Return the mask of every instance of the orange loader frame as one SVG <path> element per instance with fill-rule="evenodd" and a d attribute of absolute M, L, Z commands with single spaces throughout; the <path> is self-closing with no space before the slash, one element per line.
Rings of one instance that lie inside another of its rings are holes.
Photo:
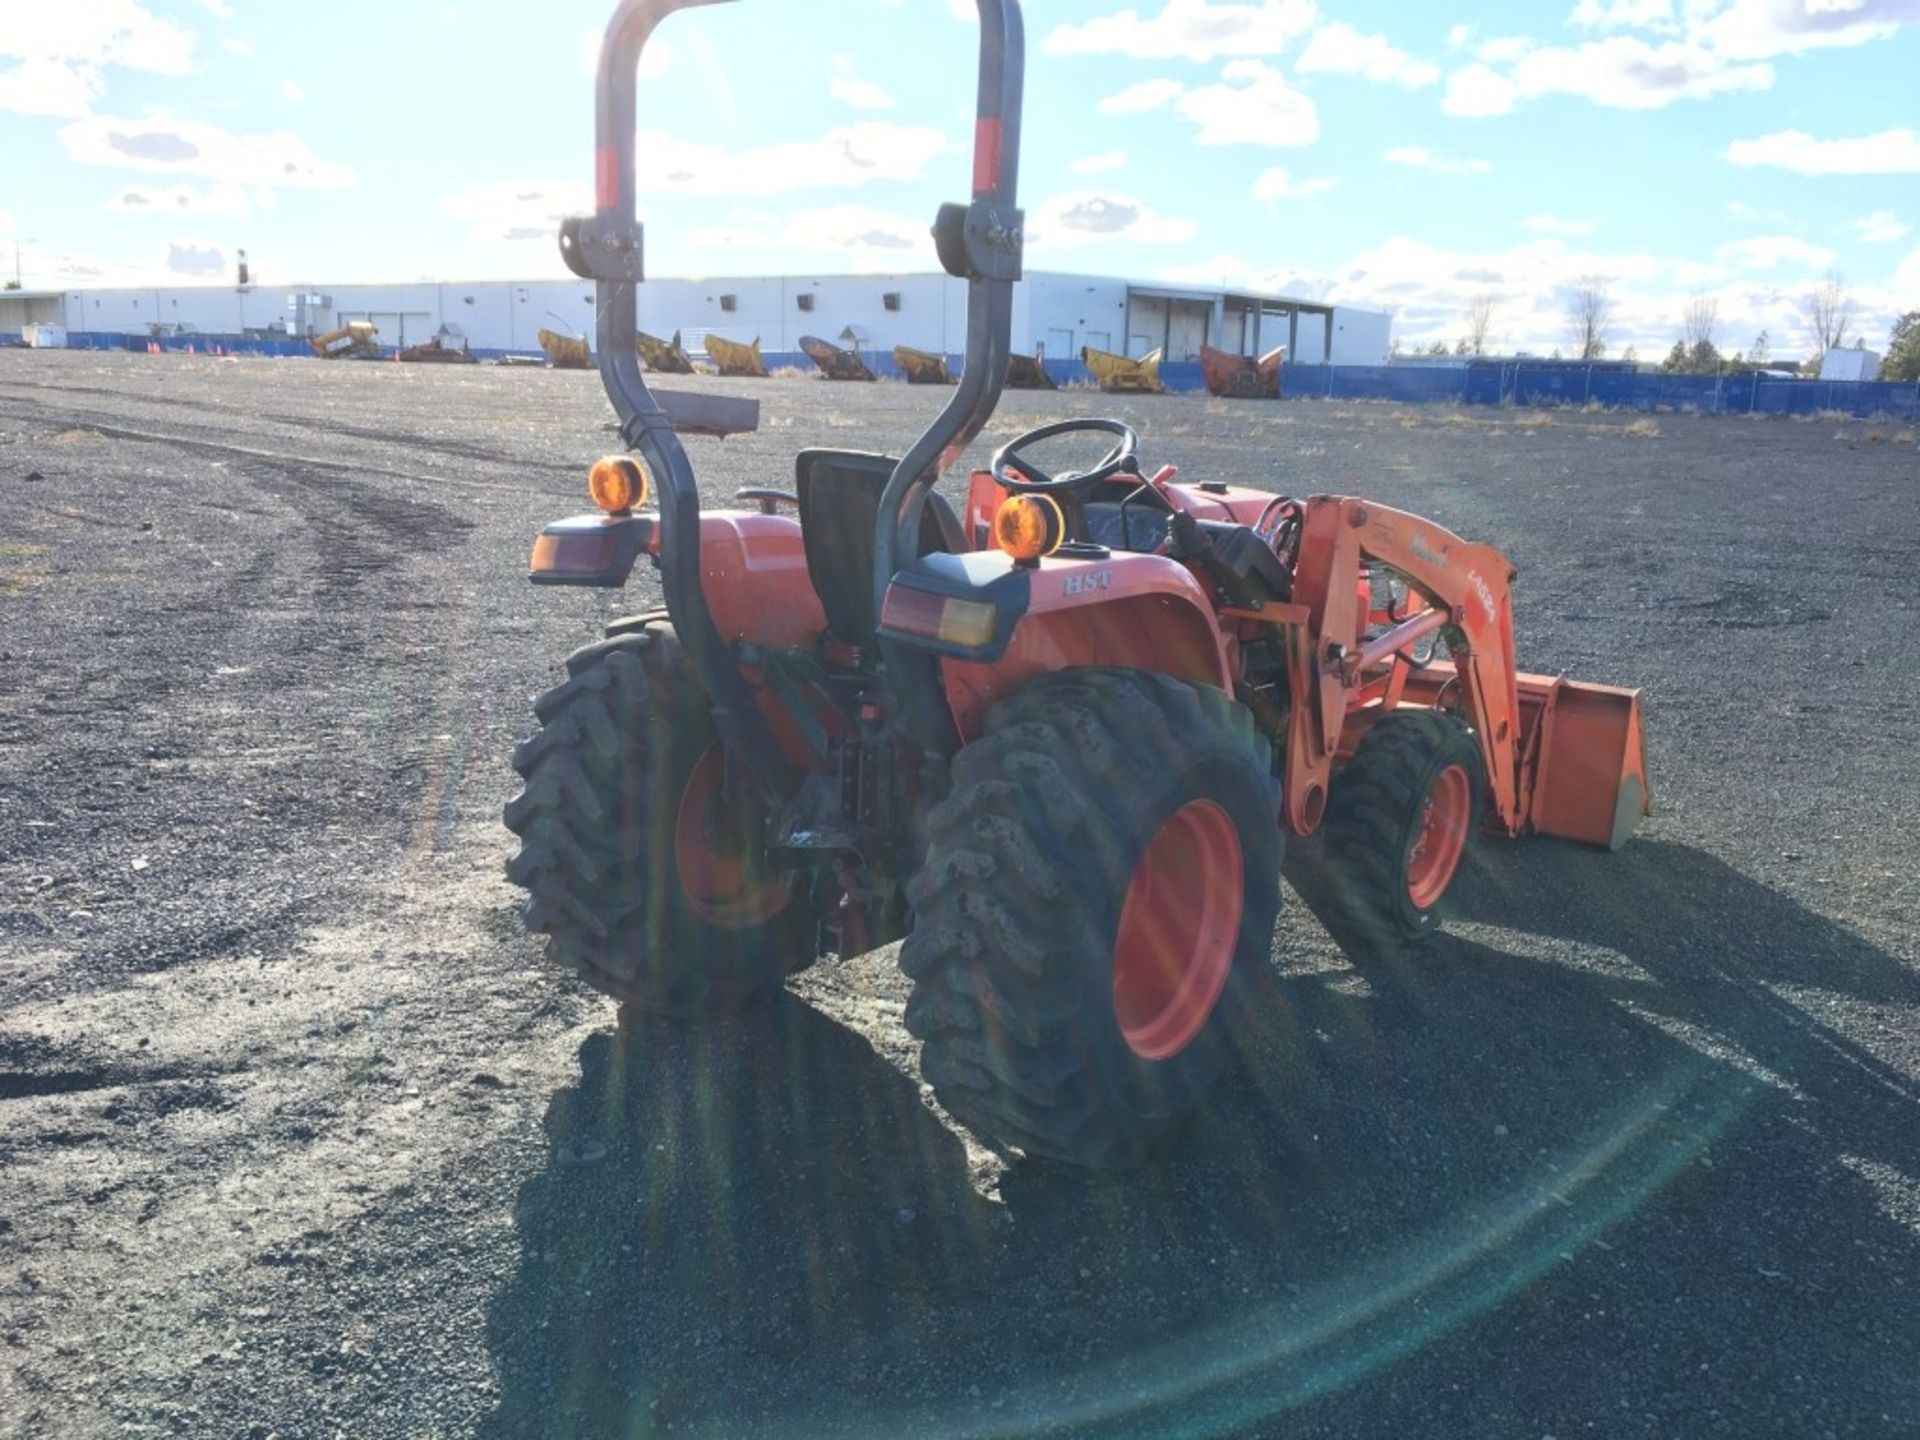
<path fill-rule="evenodd" d="M 1203 576 L 1160 555 L 1120 554 L 1093 562 L 1059 555 L 1039 562 L 1033 601 L 1005 656 L 991 665 L 949 660 L 942 663 L 958 731 L 970 740 L 989 704 L 1038 673 L 1065 665 L 1137 665 L 1236 692 L 1242 644 L 1274 633 L 1286 650 L 1291 705 L 1286 726 L 1282 821 L 1297 836 L 1313 833 L 1323 816 L 1333 772 L 1377 720 L 1403 705 L 1457 710 L 1474 730 L 1484 763 L 1491 824 L 1513 837 L 1536 832 L 1618 849 L 1652 808 L 1643 747 L 1639 691 L 1519 671 L 1516 662 L 1510 586 L 1517 572 L 1502 551 L 1465 540 L 1425 518 L 1356 498 L 1322 495 L 1296 502 L 1301 518 L 1292 600 L 1240 610 L 1209 596 Z M 1170 465 L 1149 480 L 1174 506 L 1198 517 L 1252 522 L 1274 507 L 1272 494 L 1236 487 L 1178 485 Z M 979 535 L 1004 494 L 989 473 L 978 472 L 968 495 L 968 529 Z M 1374 607 L 1372 575 L 1381 570 L 1404 580 L 1406 599 L 1400 609 Z M 1422 661 L 1417 652 L 1439 634 L 1450 658 Z M 1157 612 L 1151 625 L 1138 623 L 1148 608 Z"/>

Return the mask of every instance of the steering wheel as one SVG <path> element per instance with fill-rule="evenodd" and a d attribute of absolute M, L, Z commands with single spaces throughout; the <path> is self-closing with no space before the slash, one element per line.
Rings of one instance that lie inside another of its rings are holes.
<path fill-rule="evenodd" d="M 990 468 L 993 479 L 1011 494 L 1078 492 L 1124 473 L 1138 475 L 1138 435 L 1124 422 L 1108 418 L 1088 418 L 1060 421 L 1028 431 L 998 449 L 991 457 Z M 1087 471 L 1068 471 L 1053 477 L 1019 453 L 1026 447 L 1067 433 L 1089 432 L 1115 437 L 1116 442 L 1098 464 Z"/>

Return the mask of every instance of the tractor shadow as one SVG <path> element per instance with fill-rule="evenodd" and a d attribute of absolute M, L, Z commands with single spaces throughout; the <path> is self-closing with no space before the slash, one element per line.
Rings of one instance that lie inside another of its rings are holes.
<path fill-rule="evenodd" d="M 1920 1252 L 1919 1184 L 1920 1086 L 1858 1043 L 1920 1003 L 1920 976 L 1893 956 L 1689 847 L 1643 840 L 1608 859 L 1566 845 L 1490 846 L 1459 892 L 1463 925 L 1411 964 L 1314 969 L 1293 939 L 1244 1042 L 1247 1061 L 1156 1168 L 1107 1179 L 1017 1160 L 985 1195 L 959 1138 L 921 1100 L 917 1084 L 855 1032 L 788 997 L 766 1014 L 712 1029 L 593 1036 L 582 1048 L 580 1083 L 556 1094 L 546 1120 L 554 1160 L 524 1183 L 515 1214 L 523 1259 L 494 1302 L 489 1330 L 502 1388 L 487 1436 L 569 1435 L 1035 1434 L 1532 1433 L 1616 1424 L 1631 1403 L 1636 1433 L 1876 1432 L 1920 1407 L 1913 1355 Z"/>

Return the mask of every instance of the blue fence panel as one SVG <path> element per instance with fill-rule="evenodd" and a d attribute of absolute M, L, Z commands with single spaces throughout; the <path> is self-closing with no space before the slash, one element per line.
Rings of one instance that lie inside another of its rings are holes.
<path fill-rule="evenodd" d="M 1799 380 L 1753 374 L 1712 377 L 1640 372 L 1621 362 L 1475 360 L 1461 365 L 1346 366 L 1286 363 L 1282 368 L 1282 395 L 1289 399 L 1380 400 L 1396 402 L 1579 407 L 1594 403 L 1610 408 L 1807 417 L 1829 412 L 1864 418 L 1920 421 L 1920 386 L 1909 384 Z M 312 358 L 307 341 L 202 335 L 154 341 L 144 335 L 75 331 L 68 334 L 68 349 Z M 1204 376 L 1197 362 L 1172 362 L 1161 365 L 1162 382 L 1173 393 L 1204 392 Z M 1044 360 L 1045 369 L 1059 386 L 1090 386 L 1093 376 L 1077 357 Z M 802 351 L 764 354 L 769 370 L 791 366 L 812 374 L 817 369 Z M 542 359 L 536 350 L 474 349 L 476 359 Z M 899 375 L 889 352 L 866 355 L 868 366 L 883 378 Z M 950 354 L 949 366 L 958 377 L 963 357 Z M 20 332 L 0 332 L 0 342 L 20 340 Z"/>

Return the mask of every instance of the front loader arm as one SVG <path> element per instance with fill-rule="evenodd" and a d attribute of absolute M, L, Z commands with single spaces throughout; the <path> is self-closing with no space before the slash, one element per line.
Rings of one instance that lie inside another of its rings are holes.
<path fill-rule="evenodd" d="M 1306 500 L 1293 599 L 1306 607 L 1309 676 L 1296 677 L 1296 692 L 1313 700 L 1297 706 L 1289 757 L 1289 791 L 1307 804 L 1315 793 L 1323 794 L 1354 694 L 1374 658 L 1384 659 L 1396 649 L 1391 632 L 1374 646 L 1363 645 L 1367 621 L 1362 576 L 1368 561 L 1387 566 L 1404 577 L 1436 615 L 1421 616 L 1417 603 L 1399 631 L 1411 636 L 1422 628 L 1442 630 L 1459 674 L 1467 718 L 1479 738 L 1493 809 L 1510 834 L 1519 834 L 1527 819 L 1517 762 L 1521 724 L 1509 586 L 1516 572 L 1500 550 L 1466 541 L 1442 527 L 1410 513 L 1347 497 L 1318 496 Z"/>

